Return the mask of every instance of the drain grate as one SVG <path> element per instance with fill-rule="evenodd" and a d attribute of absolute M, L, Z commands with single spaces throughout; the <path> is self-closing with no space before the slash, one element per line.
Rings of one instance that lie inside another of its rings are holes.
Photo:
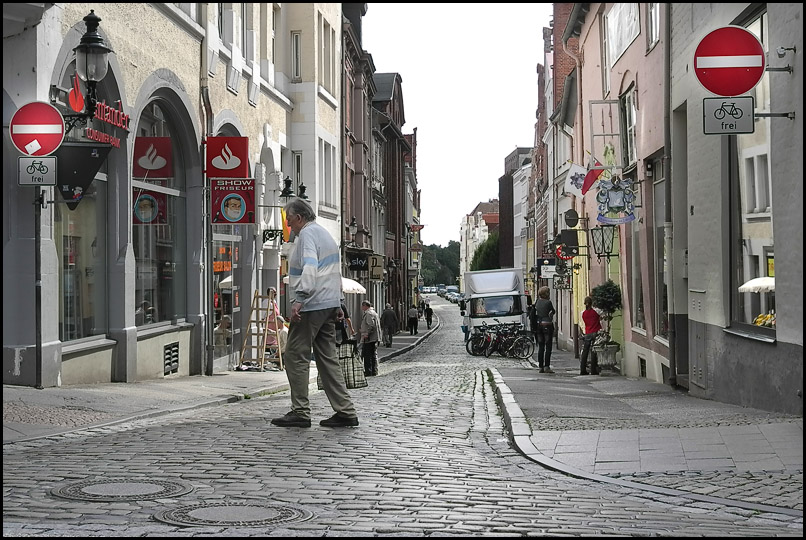
<path fill-rule="evenodd" d="M 314 516 L 311 512 L 302 508 L 280 503 L 224 502 L 216 502 L 189 505 L 175 509 L 161 511 L 154 515 L 155 520 L 174 525 L 185 526 L 221 526 L 248 527 L 271 526 L 304 521 Z"/>
<path fill-rule="evenodd" d="M 104 480 L 87 480 L 61 487 L 52 489 L 51 494 L 58 497 L 75 500 L 107 502 L 122 501 L 149 500 L 163 498 L 175 497 L 189 493 L 194 490 L 191 486 L 171 481 L 144 479 L 140 480 L 134 479 L 106 479 Z"/>

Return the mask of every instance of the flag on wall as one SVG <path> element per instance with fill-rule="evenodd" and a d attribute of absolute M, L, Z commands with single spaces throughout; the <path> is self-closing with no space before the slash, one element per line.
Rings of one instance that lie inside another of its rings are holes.
<path fill-rule="evenodd" d="M 583 197 L 582 189 L 587 172 L 587 171 L 584 167 L 572 162 L 567 174 L 564 189 L 565 193 L 574 195 L 578 197 Z"/>
<path fill-rule="evenodd" d="M 604 169 L 590 169 L 585 176 L 583 185 L 581 189 L 581 193 L 583 197 L 592 186 L 597 179 L 605 172 Z M 592 155 L 591 157 L 595 164 L 594 167 L 598 167 L 603 165 L 596 159 Z"/>

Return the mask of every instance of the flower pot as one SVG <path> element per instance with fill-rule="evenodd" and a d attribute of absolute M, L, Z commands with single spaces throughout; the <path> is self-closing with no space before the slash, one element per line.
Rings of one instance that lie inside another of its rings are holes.
<path fill-rule="evenodd" d="M 607 343 L 600 345 L 595 345 L 591 348 L 597 353 L 599 368 L 612 368 L 616 366 L 616 354 L 620 349 L 620 345 L 617 343 Z"/>

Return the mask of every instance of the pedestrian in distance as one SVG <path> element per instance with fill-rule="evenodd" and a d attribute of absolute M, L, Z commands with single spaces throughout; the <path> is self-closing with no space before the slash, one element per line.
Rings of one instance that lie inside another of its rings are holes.
<path fill-rule="evenodd" d="M 378 375 L 377 344 L 380 336 L 381 328 L 380 318 L 369 300 L 363 300 L 361 308 L 363 312 L 360 330 L 361 332 L 362 354 L 365 376 L 373 376 Z"/>
<path fill-rule="evenodd" d="M 424 312 L 427 325 L 427 328 L 430 329 L 432 325 L 433 314 L 433 310 L 430 305 L 431 304 L 426 304 L 426 306 Z"/>
<path fill-rule="evenodd" d="M 385 347 L 391 347 L 394 334 L 396 333 L 399 325 L 398 317 L 391 304 L 387 303 L 383 312 L 380 318 L 383 335 L 383 339 Z"/>
<path fill-rule="evenodd" d="M 554 327 L 553 318 L 556 312 L 552 302 L 549 298 L 550 294 L 550 289 L 546 286 L 542 286 L 538 291 L 538 300 L 531 306 L 530 313 L 530 325 L 534 334 L 537 345 L 538 364 L 540 373 L 555 373 L 550 367 L 550 362 L 552 350 L 552 343 L 554 335 Z"/>
<path fill-rule="evenodd" d="M 359 422 L 354 405 L 347 390 L 336 350 L 336 321 L 345 317 L 341 307 L 344 301 L 339 260 L 339 247 L 326 229 L 317 223 L 314 209 L 302 199 L 294 198 L 284 206 L 287 225 L 295 235 L 295 247 L 289 257 L 289 284 L 292 291 L 289 333 L 285 361 L 291 396 L 291 411 L 282 417 L 272 419 L 271 424 L 283 427 L 311 427 L 309 392 L 311 351 L 322 381 L 323 389 L 335 414 L 329 418 L 320 421 L 320 425 L 328 427 L 358 426 Z"/>
<path fill-rule="evenodd" d="M 588 375 L 587 364 L 588 356 L 591 356 L 590 368 L 590 373 L 594 375 L 599 375 L 598 362 L 598 356 L 595 350 L 592 352 L 592 347 L 597 336 L 602 327 L 599 313 L 592 307 L 592 298 L 588 296 L 584 299 L 585 309 L 582 313 L 582 319 L 584 323 L 583 348 L 580 359 L 580 375 Z"/>
<path fill-rule="evenodd" d="M 419 314 L 416 305 L 412 304 L 407 314 L 408 320 L 408 328 L 410 332 L 410 335 L 416 335 L 418 332 L 418 322 Z"/>

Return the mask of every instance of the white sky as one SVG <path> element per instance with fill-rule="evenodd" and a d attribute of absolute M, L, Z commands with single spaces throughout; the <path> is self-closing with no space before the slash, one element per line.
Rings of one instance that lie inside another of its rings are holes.
<path fill-rule="evenodd" d="M 536 65 L 543 62 L 542 28 L 550 24 L 552 3 L 486 4 L 369 3 L 363 22 L 362 46 L 372 57 L 378 73 L 396 72 L 401 76 L 405 122 L 402 132 L 411 133 L 417 128 L 417 176 L 422 195 L 421 203 L 422 243 L 446 246 L 450 240 L 459 241 L 460 221 L 479 203 L 498 197 L 498 178 L 504 174 L 504 159 L 517 147 L 533 147 L 538 93 Z"/>

